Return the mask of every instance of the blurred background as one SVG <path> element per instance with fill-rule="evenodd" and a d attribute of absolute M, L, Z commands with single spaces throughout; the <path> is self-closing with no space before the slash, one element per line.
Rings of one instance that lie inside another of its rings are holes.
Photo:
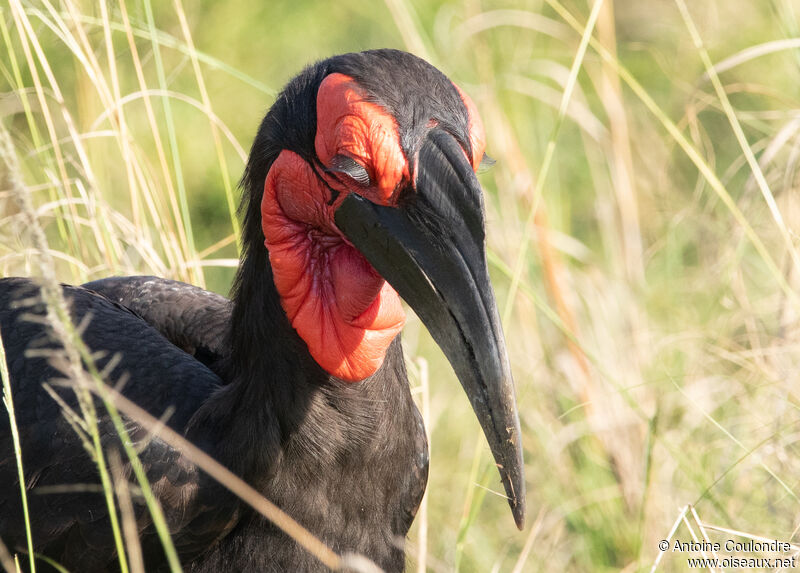
<path fill-rule="evenodd" d="M 674 2 L 667 0 L 477 0 L 293 1 L 129 0 L 0 0 L 0 126 L 12 143 L 0 147 L 0 275 L 37 275 L 40 255 L 12 197 L 21 187 L 30 193 L 62 282 L 79 283 L 114 274 L 153 274 L 191 282 L 227 295 L 237 262 L 238 179 L 257 126 L 283 84 L 305 65 L 337 53 L 389 46 L 414 52 L 437 66 L 472 96 L 482 114 L 494 167 L 480 176 L 487 194 L 489 261 L 515 373 L 527 467 L 529 520 L 525 532 L 516 531 L 484 438 L 447 361 L 413 316 L 403 335 L 415 392 L 431 435 L 431 473 L 425 504 L 409 537 L 408 564 L 411 571 L 651 571 L 683 571 L 695 553 L 659 552 L 658 540 L 769 538 L 800 543 L 799 287 L 800 0 Z"/>

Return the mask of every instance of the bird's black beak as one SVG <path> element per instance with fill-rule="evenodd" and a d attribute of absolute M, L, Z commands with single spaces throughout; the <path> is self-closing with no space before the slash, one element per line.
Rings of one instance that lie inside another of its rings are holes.
<path fill-rule="evenodd" d="M 463 150 L 452 136 L 436 128 L 426 137 L 418 155 L 416 189 L 404 203 L 396 207 L 379 206 L 351 192 L 334 213 L 337 226 L 418 315 L 449 360 L 470 400 L 488 441 L 501 476 L 517 526 L 522 530 L 525 514 L 525 487 L 520 430 L 512 376 L 486 260 L 482 190 Z"/>

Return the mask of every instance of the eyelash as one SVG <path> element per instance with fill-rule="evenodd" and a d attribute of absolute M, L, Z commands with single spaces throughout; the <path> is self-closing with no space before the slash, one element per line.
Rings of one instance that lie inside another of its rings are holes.
<path fill-rule="evenodd" d="M 358 185 L 365 188 L 371 185 L 369 174 L 365 167 L 361 165 L 353 159 L 347 156 L 341 155 L 336 155 L 331 161 L 330 167 L 326 169 L 326 172 L 345 175 Z"/>
<path fill-rule="evenodd" d="M 493 167 L 497 161 L 484 152 L 481 160 L 479 163 L 477 170 L 478 173 L 482 173 L 487 171 Z"/>

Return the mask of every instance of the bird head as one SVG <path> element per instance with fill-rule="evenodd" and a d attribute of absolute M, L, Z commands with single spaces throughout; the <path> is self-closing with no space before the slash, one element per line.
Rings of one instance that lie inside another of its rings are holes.
<path fill-rule="evenodd" d="M 244 181 L 251 193 L 249 217 L 259 205 L 261 237 L 268 252 L 274 283 L 287 317 L 317 363 L 330 374 L 345 381 L 363 381 L 380 369 L 389 346 L 405 322 L 401 298 L 415 311 L 447 357 L 468 396 L 485 433 L 501 475 L 517 526 L 523 525 L 525 488 L 520 432 L 513 381 L 485 254 L 484 208 L 481 188 L 475 173 L 484 158 L 485 133 L 472 100 L 436 68 L 413 55 L 393 50 L 378 50 L 333 57 L 307 68 L 287 85 L 267 115 L 254 142 Z"/>

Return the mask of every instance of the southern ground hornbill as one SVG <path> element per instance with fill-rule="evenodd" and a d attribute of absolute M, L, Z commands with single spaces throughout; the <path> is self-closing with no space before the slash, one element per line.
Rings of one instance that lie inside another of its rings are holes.
<path fill-rule="evenodd" d="M 486 263 L 482 193 L 475 172 L 484 157 L 484 130 L 471 100 L 440 72 L 417 57 L 390 49 L 337 56 L 308 67 L 287 85 L 260 125 L 243 178 L 243 255 L 230 300 L 183 283 L 149 277 L 112 278 L 63 288 L 75 324 L 84 323 L 83 340 L 96 354 L 110 384 L 126 378 L 122 393 L 157 417 L 168 411 L 167 423 L 227 466 L 337 551 L 361 553 L 389 572 L 404 569 L 402 543 L 415 514 L 427 480 L 428 453 L 422 420 L 411 399 L 399 337 L 405 319 L 400 297 L 416 312 L 449 359 L 472 404 L 493 452 L 518 527 L 523 525 L 525 485 L 513 383 Z M 0 326 L 7 353 L 29 497 L 34 548 L 75 572 L 112 570 L 118 567 L 107 506 L 100 492 L 96 466 L 42 384 L 63 376 L 41 350 L 56 347 L 36 282 L 11 278 L 0 281 Z M 129 434 L 144 445 L 140 455 L 185 568 L 191 571 L 306 571 L 323 566 L 267 520 L 259 516 L 160 439 L 149 440 L 148 430 L 128 419 Z M 0 537 L 13 552 L 25 553 L 26 545 L 9 421 L 0 418 Z M 145 507 L 133 499 L 147 571 L 165 570 L 164 555 Z M 107 413 L 98 404 L 103 444 L 112 449 L 118 443 Z M 54 389 L 65 403 L 77 409 L 74 391 L 62 384 Z"/>

